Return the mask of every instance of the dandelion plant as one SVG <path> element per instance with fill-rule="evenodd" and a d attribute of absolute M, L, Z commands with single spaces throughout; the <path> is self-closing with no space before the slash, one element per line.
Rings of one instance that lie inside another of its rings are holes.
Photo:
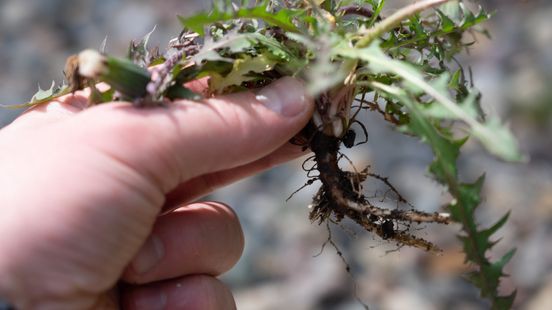
<path fill-rule="evenodd" d="M 206 97 L 260 88 L 285 75 L 303 79 L 317 106 L 310 122 L 293 142 L 313 152 L 308 170 L 309 184 L 319 181 L 322 185 L 312 201 L 310 220 L 317 223 L 336 223 L 347 217 L 370 233 L 399 246 L 413 246 L 432 253 L 441 251 L 436 244 L 418 236 L 413 228 L 421 223 L 447 224 L 453 221 L 460 224 L 459 240 L 462 244 L 467 263 L 476 268 L 467 277 L 491 303 L 493 309 L 509 309 L 516 294 L 499 295 L 500 279 L 505 276 L 503 269 L 514 254 L 514 248 L 498 260 L 490 260 L 490 252 L 496 243 L 493 235 L 507 222 L 508 214 L 488 228 L 480 227 L 474 213 L 480 203 L 484 177 L 467 183 L 459 181 L 456 161 L 464 143 L 470 138 L 476 139 L 491 154 L 508 161 L 522 161 L 516 141 L 508 129 L 494 115 L 485 115 L 480 105 L 481 95 L 474 86 L 469 74 L 457 59 L 457 55 L 468 49 L 476 37 L 487 34 L 482 25 L 490 16 L 484 9 L 466 1 L 428 0 L 414 2 L 388 15 L 383 14 L 386 0 L 281 0 L 241 1 L 214 1 L 212 10 L 189 16 L 179 16 L 183 31 L 169 42 L 165 52 L 147 47 L 149 35 L 140 41 L 131 43 L 127 57 L 116 57 L 100 51 L 87 50 L 70 58 L 65 69 L 67 84 L 39 91 L 28 104 L 16 106 L 33 106 L 86 87 L 92 88 L 91 105 L 125 99 L 142 108 L 170 105 L 173 99 L 184 98 L 200 103 Z M 367 168 L 345 172 L 337 163 L 345 158 L 340 149 L 353 147 L 369 136 L 359 117 L 362 113 L 377 113 L 398 131 L 419 139 L 430 146 L 435 157 L 428 169 L 434 179 L 446 187 L 453 199 L 442 213 L 426 213 L 409 204 L 388 179 Z M 402 206 L 392 209 L 382 207 L 378 201 L 366 196 L 363 184 L 369 177 L 380 181 L 394 193 Z M 202 78 L 208 78 L 208 89 L 202 94 L 194 93 L 185 83 Z M 101 91 L 95 85 L 102 81 L 111 87 Z"/>

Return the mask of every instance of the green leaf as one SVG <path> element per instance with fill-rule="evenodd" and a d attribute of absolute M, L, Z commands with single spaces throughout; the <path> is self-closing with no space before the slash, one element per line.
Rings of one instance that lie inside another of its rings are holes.
<path fill-rule="evenodd" d="M 479 139 L 489 152 L 506 160 L 513 161 L 526 161 L 525 157 L 520 154 L 518 143 L 516 139 L 508 128 L 502 124 L 498 118 L 492 117 L 485 123 L 472 126 L 472 134 Z"/>
<path fill-rule="evenodd" d="M 204 12 L 188 17 L 177 16 L 183 26 L 203 36 L 205 35 L 205 28 L 210 25 L 216 22 L 221 22 L 234 20 L 242 18 L 253 19 L 260 19 L 270 25 L 276 26 L 281 28 L 285 31 L 295 32 L 299 32 L 298 28 L 293 23 L 292 19 L 304 12 L 300 10 L 281 9 L 276 12 L 271 12 L 268 7 L 269 1 L 264 1 L 259 5 L 251 8 L 245 7 L 241 7 L 236 10 L 230 10 L 222 11 L 218 8 L 214 8 L 211 12 Z"/>
<path fill-rule="evenodd" d="M 491 15 L 484 10 L 480 7 L 479 6 L 479 11 L 476 15 L 472 13 L 470 9 L 468 9 L 462 2 L 459 7 L 463 10 L 464 18 L 460 27 L 462 30 L 466 30 L 489 19 Z"/>
<path fill-rule="evenodd" d="M 232 58 L 221 56 L 220 51 L 224 49 L 228 49 L 228 53 L 233 54 L 238 54 L 254 47 L 259 41 L 260 35 L 256 33 L 239 33 L 236 31 L 231 31 L 218 41 L 216 41 L 210 37 L 206 38 L 203 46 L 199 52 L 192 58 L 195 63 L 199 64 L 206 61 L 220 61 L 233 62 Z"/>
<path fill-rule="evenodd" d="M 455 29 L 455 25 L 453 21 L 440 10 L 437 10 L 441 20 L 441 29 L 442 31 L 447 33 L 452 31 Z"/>
<path fill-rule="evenodd" d="M 150 53 L 148 49 L 148 43 L 152 34 L 156 29 L 156 25 L 151 31 L 142 38 L 139 42 L 131 41 L 128 52 L 128 58 L 135 63 L 141 67 L 146 68 L 150 65 Z"/>
<path fill-rule="evenodd" d="M 500 260 L 493 264 L 493 267 L 498 270 L 502 270 L 506 265 L 513 257 L 515 254 L 517 250 L 516 249 L 512 249 L 501 258 Z"/>
<path fill-rule="evenodd" d="M 49 102 L 67 94 L 71 92 L 70 88 L 64 84 L 56 87 L 54 80 L 49 88 L 45 90 L 41 88 L 39 84 L 38 91 L 33 96 L 30 101 L 27 103 L 10 105 L 0 104 L 0 107 L 4 108 L 15 109 L 27 108 Z"/>
<path fill-rule="evenodd" d="M 373 26 L 377 20 L 377 19 L 380 15 L 382 10 L 383 10 L 385 4 L 385 0 L 379 0 L 372 4 L 374 14 L 373 12 L 373 14 L 371 19 L 368 24 L 369 27 Z"/>
<path fill-rule="evenodd" d="M 371 85 L 379 90 L 403 103 L 410 110 L 410 122 L 403 128 L 415 134 L 432 147 L 436 159 L 431 163 L 430 170 L 440 182 L 446 184 L 454 181 L 457 175 L 456 160 L 458 158 L 461 146 L 465 140 L 454 141 L 446 138 L 436 129 L 428 118 L 424 114 L 417 103 L 403 90 L 399 88 L 375 82 Z"/>
<path fill-rule="evenodd" d="M 219 93 L 228 87 L 234 85 L 240 85 L 246 81 L 252 80 L 254 77 L 250 76 L 250 73 L 259 73 L 270 70 L 273 68 L 276 62 L 263 54 L 256 57 L 245 55 L 240 59 L 235 60 L 232 71 L 227 76 L 213 75 L 210 80 L 210 88 L 216 92 Z"/>
<path fill-rule="evenodd" d="M 507 221 L 510 215 L 510 212 L 507 213 L 507 214 L 503 216 L 500 220 L 491 227 L 480 232 L 480 234 L 487 237 L 488 238 L 492 236 L 495 233 L 501 228 L 502 228 Z"/>
<path fill-rule="evenodd" d="M 203 98 L 200 94 L 194 92 L 188 88 L 181 85 L 174 85 L 174 86 L 168 89 L 166 95 L 169 99 L 174 100 L 179 99 L 183 99 L 195 101 L 200 100 Z"/>
<path fill-rule="evenodd" d="M 459 1 L 457 0 L 453 0 L 444 4 L 439 8 L 439 12 L 440 12 L 455 22 L 460 22 L 460 21 L 462 17 L 462 12 Z"/>
<path fill-rule="evenodd" d="M 472 184 L 459 184 L 456 175 L 456 162 L 460 147 L 464 141 L 454 141 L 443 135 L 439 131 L 433 124 L 429 116 L 423 112 L 419 103 L 415 101 L 414 97 L 408 95 L 407 89 L 402 89 L 397 87 L 376 82 L 368 83 L 372 88 L 381 92 L 385 95 L 397 99 L 409 109 L 410 121 L 404 128 L 420 137 L 431 146 L 435 155 L 435 161 L 430 165 L 430 170 L 440 182 L 448 185 L 449 190 L 455 199 L 449 207 L 452 220 L 462 224 L 465 235 L 458 237 L 462 242 L 467 262 L 471 262 L 479 266 L 479 270 L 468 275 L 468 279 L 480 289 L 482 296 L 489 298 L 492 302 L 494 308 L 498 309 L 512 302 L 513 295 L 504 297 L 498 295 L 498 287 L 500 283 L 500 278 L 504 275 L 502 271 L 503 267 L 513 257 L 514 251 L 508 253 L 497 262 L 491 263 L 486 256 L 487 251 L 496 243 L 490 241 L 489 237 L 501 227 L 506 221 L 508 217 L 504 217 L 488 230 L 478 231 L 475 219 L 475 210 L 481 201 L 481 192 L 484 181 L 484 175 Z"/>
<path fill-rule="evenodd" d="M 514 292 L 507 296 L 502 296 L 496 297 L 494 301 L 495 301 L 492 308 L 494 310 L 502 310 L 511 309 L 513 305 L 517 293 L 515 290 Z"/>
<path fill-rule="evenodd" d="M 370 68 L 377 73 L 391 73 L 399 76 L 405 81 L 404 85 L 409 90 L 417 94 L 422 92 L 434 98 L 436 102 L 441 105 L 441 108 L 446 110 L 450 118 L 463 121 L 471 128 L 471 132 L 483 145 L 489 152 L 505 160 L 514 161 L 522 161 L 523 157 L 520 152 L 516 140 L 508 129 L 500 124 L 499 120 L 493 119 L 485 123 L 480 122 L 472 115 L 467 111 L 473 111 L 470 109 L 466 110 L 452 100 L 447 90 L 443 84 L 432 84 L 426 81 L 421 73 L 410 65 L 402 61 L 393 59 L 383 53 L 379 47 L 379 41 L 373 43 L 369 48 L 355 48 L 347 45 L 343 45 L 336 49 L 336 53 L 341 56 L 351 58 L 367 61 Z"/>
<path fill-rule="evenodd" d="M 89 86 L 91 91 L 90 95 L 88 99 L 89 104 L 96 105 L 94 104 L 99 104 L 113 101 L 113 97 L 115 92 L 115 89 L 111 88 L 103 92 L 97 89 L 93 82 Z"/>
<path fill-rule="evenodd" d="M 49 89 L 43 90 L 40 86 L 39 84 L 38 88 L 39 90 L 33 96 L 31 100 L 31 102 L 39 102 L 44 100 L 48 100 L 48 99 L 53 97 L 56 92 L 55 82 L 53 80 L 51 86 Z"/>
<path fill-rule="evenodd" d="M 422 108 L 425 115 L 436 119 L 448 119 L 453 120 L 457 119 L 456 115 L 452 114 L 450 110 L 446 108 L 442 105 L 437 102 L 432 102 L 432 103 Z M 463 103 L 457 105 L 468 115 L 472 118 L 476 120 L 479 116 L 479 110 L 476 101 L 478 94 L 474 92 L 470 92 L 468 96 Z"/>

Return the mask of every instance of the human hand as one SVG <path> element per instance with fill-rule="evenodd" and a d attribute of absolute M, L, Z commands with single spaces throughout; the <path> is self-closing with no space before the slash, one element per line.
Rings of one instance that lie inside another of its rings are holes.
<path fill-rule="evenodd" d="M 243 250 L 243 236 L 238 220 L 230 208 L 220 203 L 189 203 L 212 190 L 300 155 L 301 151 L 286 142 L 307 123 L 313 108 L 312 101 L 306 97 L 301 82 L 285 77 L 255 94 L 247 92 L 210 99 L 202 103 L 179 101 L 165 108 L 137 109 L 126 103 L 112 103 L 83 110 L 87 95 L 82 92 L 31 110 L 0 132 L 0 284 L 0 294 L 21 309 L 117 309 L 119 303 L 124 309 L 231 309 L 235 307 L 231 292 L 214 277 L 231 269 Z M 179 206 L 178 210 L 159 216 L 160 210 L 170 210 Z"/>

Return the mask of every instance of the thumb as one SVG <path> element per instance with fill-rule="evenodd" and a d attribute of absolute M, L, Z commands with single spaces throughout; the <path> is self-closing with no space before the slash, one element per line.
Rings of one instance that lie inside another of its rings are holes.
<path fill-rule="evenodd" d="M 268 155 L 285 143 L 306 125 L 312 113 L 313 101 L 307 95 L 303 84 L 298 80 L 288 77 L 279 80 L 255 93 L 245 92 L 209 99 L 201 103 L 184 100 L 176 102 L 167 108 L 137 109 L 128 104 L 110 104 L 87 110 L 72 119 L 80 130 L 85 130 L 84 135 L 102 137 L 91 141 L 97 149 L 103 151 L 116 159 L 123 159 L 126 164 L 159 184 L 165 193 L 184 181 L 203 174 L 241 166 Z"/>

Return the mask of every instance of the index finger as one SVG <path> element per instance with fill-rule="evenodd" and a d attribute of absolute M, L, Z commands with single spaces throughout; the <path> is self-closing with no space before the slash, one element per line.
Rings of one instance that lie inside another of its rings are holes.
<path fill-rule="evenodd" d="M 269 154 L 282 145 L 304 127 L 310 118 L 313 108 L 312 100 L 308 97 L 301 82 L 292 78 L 284 78 L 255 93 L 247 92 L 209 99 L 201 103 L 186 101 L 177 102 L 165 108 L 137 109 L 128 104 L 112 104 L 98 107 L 84 111 L 68 121 L 72 123 L 76 134 L 85 138 L 89 145 L 117 160 L 124 159 L 125 164 L 149 178 L 166 193 L 185 181 L 202 174 L 229 169 L 247 164 Z"/>

